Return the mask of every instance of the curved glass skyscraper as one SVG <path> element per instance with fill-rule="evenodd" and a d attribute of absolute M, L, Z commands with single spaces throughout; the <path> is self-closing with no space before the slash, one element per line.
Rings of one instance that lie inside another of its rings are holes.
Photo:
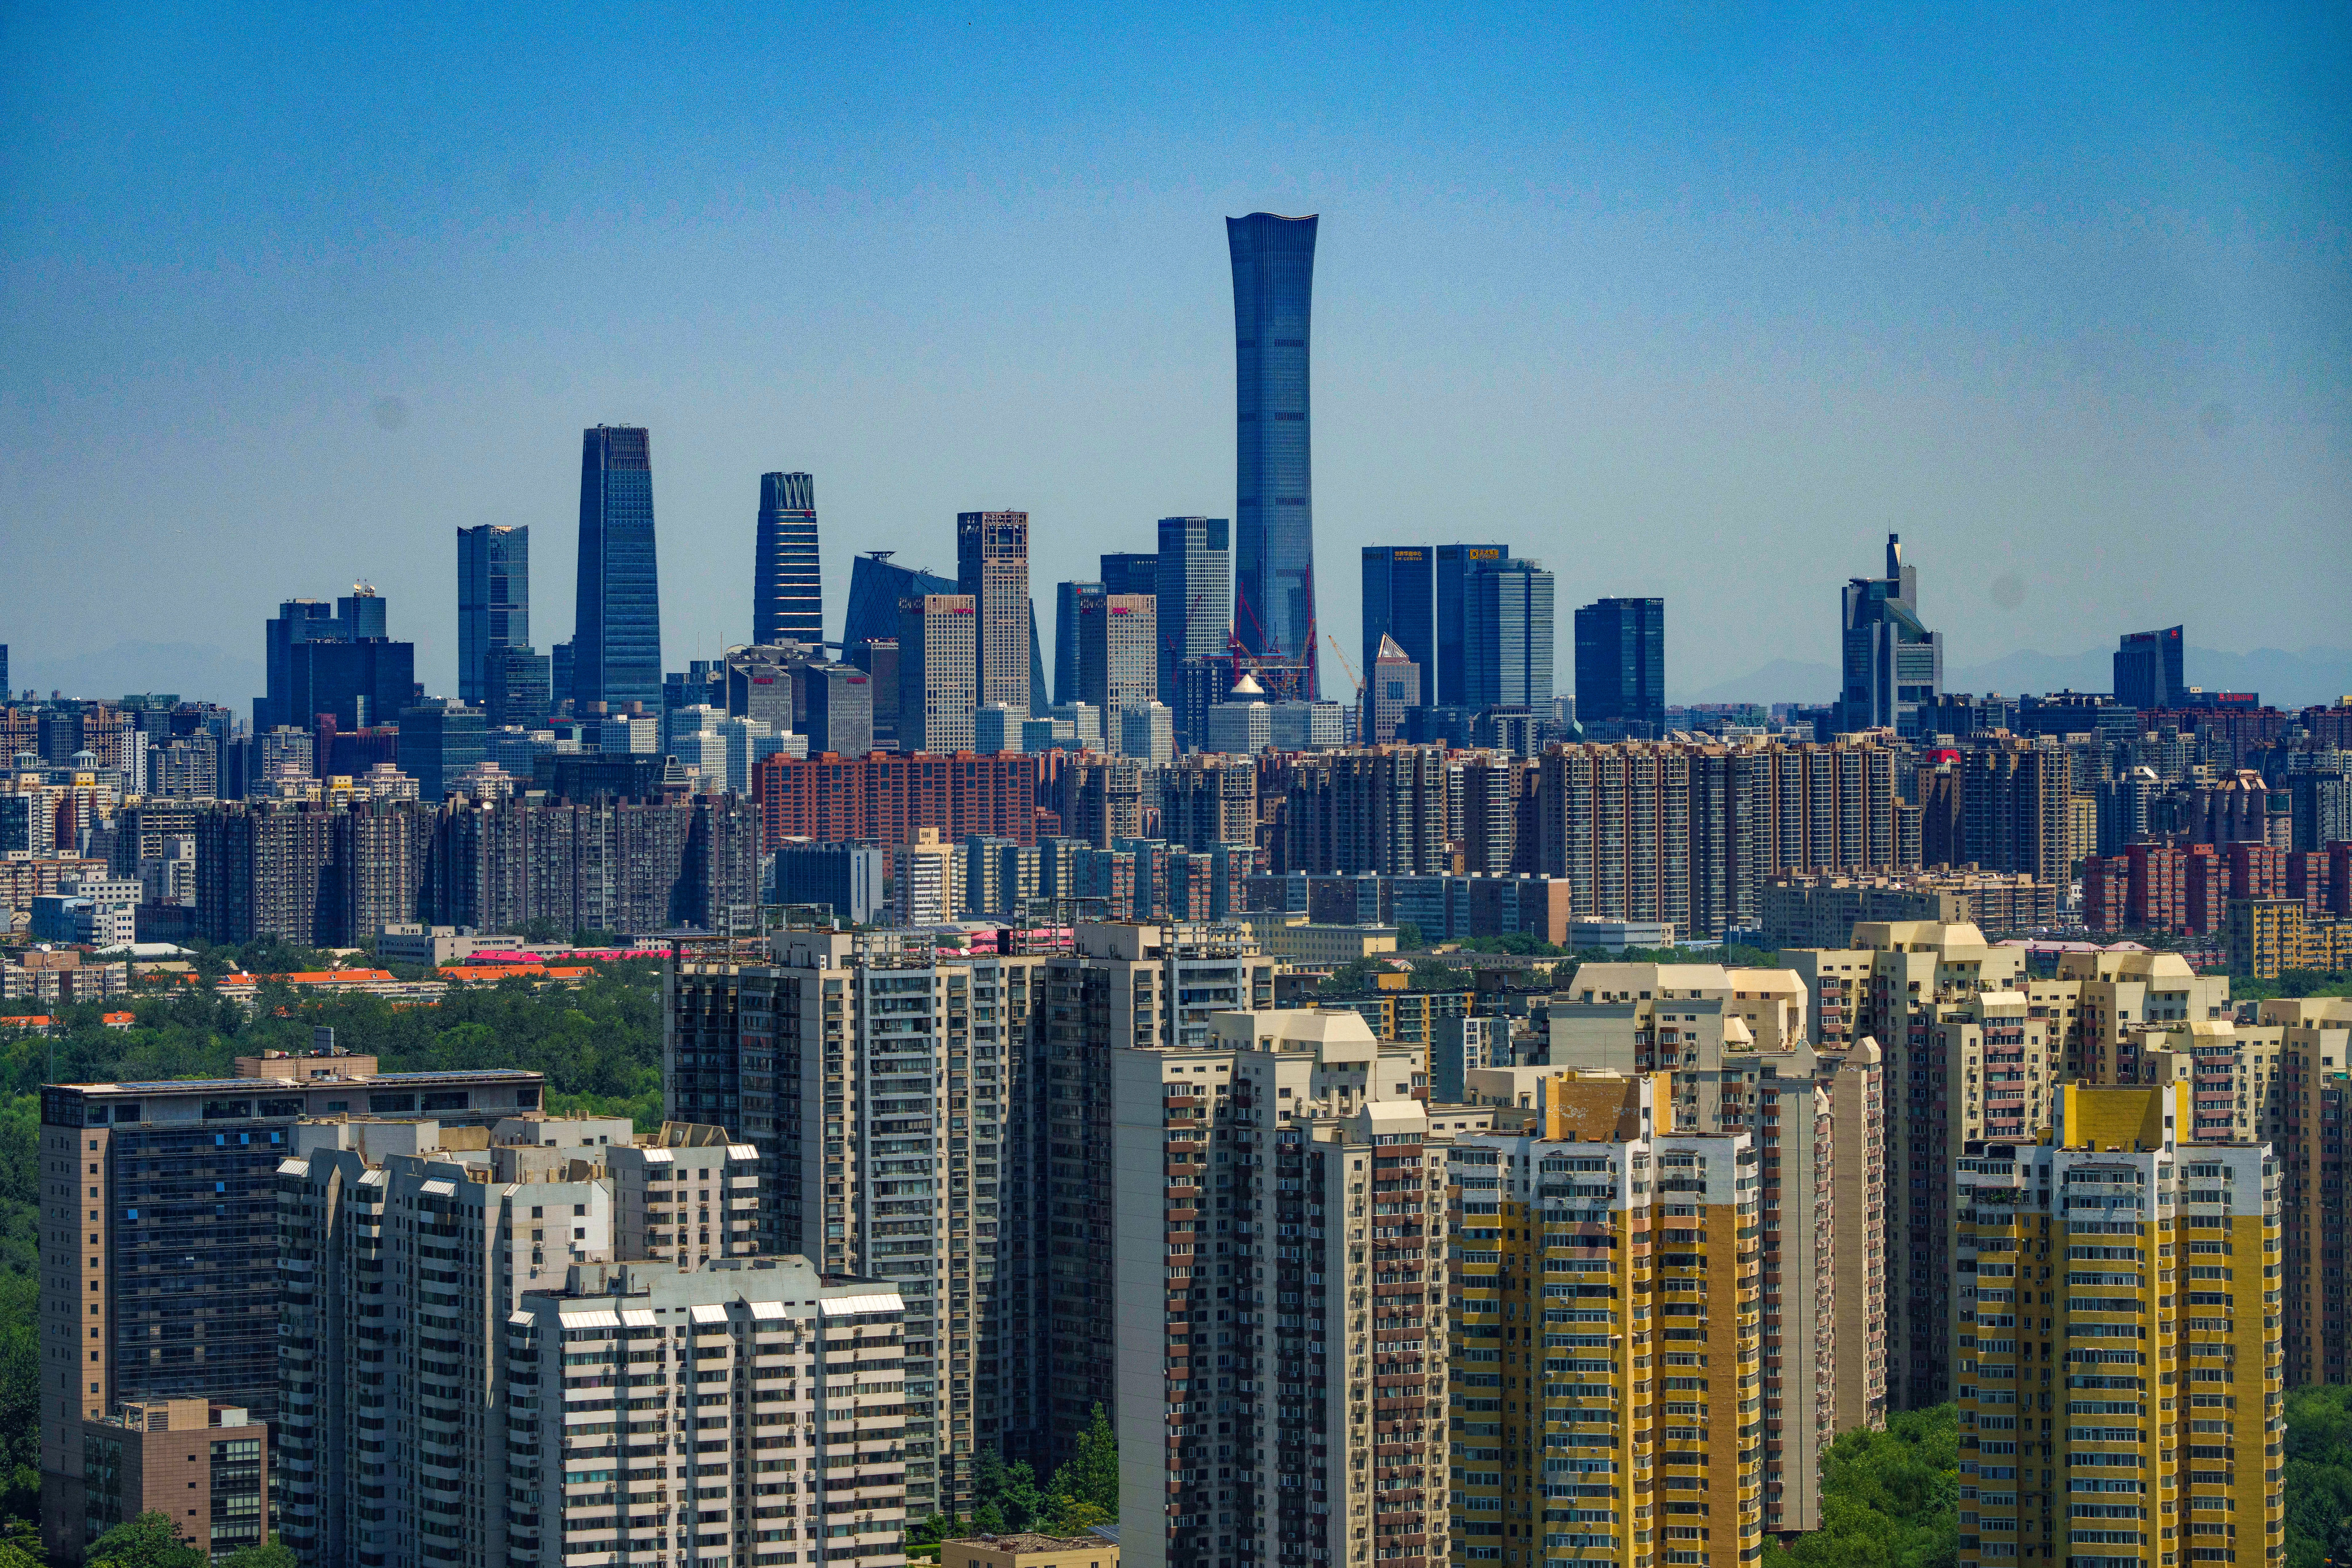
<path fill-rule="evenodd" d="M 757 531 L 752 642 L 770 646 L 787 639 L 813 645 L 822 642 L 822 587 L 817 517 L 814 507 L 813 477 L 804 471 L 763 473 Z"/>
<path fill-rule="evenodd" d="M 1318 219 L 1258 213 L 1226 220 L 1234 279 L 1237 383 L 1235 635 L 1250 653 L 1299 660 L 1298 696 L 1317 695 L 1309 391 L 1309 331 L 1313 264 Z"/>
<path fill-rule="evenodd" d="M 642 427 L 602 426 L 584 430 L 572 693 L 584 712 L 589 703 L 603 702 L 610 712 L 636 700 L 656 713 L 661 708 L 662 668 L 654 515 L 650 479 L 649 432 Z"/>

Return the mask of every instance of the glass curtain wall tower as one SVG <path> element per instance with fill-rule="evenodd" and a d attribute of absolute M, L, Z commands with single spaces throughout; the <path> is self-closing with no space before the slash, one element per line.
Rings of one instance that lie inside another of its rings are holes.
<path fill-rule="evenodd" d="M 1423 689 L 1433 689 L 1437 670 L 1432 549 L 1425 545 L 1362 547 L 1362 593 L 1363 669 L 1369 672 L 1382 655 L 1382 642 L 1389 639 L 1419 668 Z"/>
<path fill-rule="evenodd" d="M 1236 549 L 1236 636 L 1251 654 L 1298 661 L 1298 697 L 1318 696 L 1313 546 L 1309 351 L 1312 276 L 1318 219 L 1257 213 L 1227 221 L 1234 298 L 1237 385 Z"/>
<path fill-rule="evenodd" d="M 654 510 L 651 486 L 649 431 L 642 427 L 600 426 L 584 431 L 572 695 L 582 707 L 601 701 L 610 712 L 635 700 L 655 712 L 661 708 L 662 670 Z"/>
<path fill-rule="evenodd" d="M 1158 685 L 1161 701 L 1171 701 L 1178 685 L 1178 667 L 1187 658 L 1212 658 L 1223 652 L 1232 618 L 1231 531 L 1228 519 L 1170 516 L 1159 520 L 1155 594 L 1160 640 Z M 1185 732 L 1180 715 L 1179 742 L 1192 744 L 1199 739 Z"/>
<path fill-rule="evenodd" d="M 824 640 L 818 523 L 814 503 L 813 477 L 805 472 L 772 472 L 761 476 L 757 531 L 752 643 L 771 647 L 787 639 L 813 646 Z"/>
<path fill-rule="evenodd" d="M 530 647 L 529 605 L 528 526 L 458 528 L 459 696 L 466 703 L 480 706 L 488 700 L 489 655 L 496 649 Z"/>

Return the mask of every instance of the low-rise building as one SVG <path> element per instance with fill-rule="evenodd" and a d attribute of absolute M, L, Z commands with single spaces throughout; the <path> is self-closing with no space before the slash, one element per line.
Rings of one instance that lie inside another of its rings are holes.
<path fill-rule="evenodd" d="M 259 1545 L 265 1538 L 271 1459 L 268 1427 L 242 1408 L 198 1398 L 125 1402 L 105 1415 L 84 1416 L 80 1426 L 87 1483 L 81 1518 L 69 1522 L 68 1535 L 87 1546 L 114 1526 L 150 1513 L 163 1514 L 180 1540 L 215 1559 L 244 1547 Z"/>

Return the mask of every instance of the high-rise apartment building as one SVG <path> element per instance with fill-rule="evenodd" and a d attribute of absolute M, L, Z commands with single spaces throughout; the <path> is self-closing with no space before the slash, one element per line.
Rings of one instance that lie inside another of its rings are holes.
<path fill-rule="evenodd" d="M 1215 844 L 1254 845 L 1257 806 L 1257 782 L 1255 767 L 1246 763 L 1194 756 L 1159 773 L 1161 837 L 1171 844 L 1203 850 Z"/>
<path fill-rule="evenodd" d="M 1237 379 L 1235 637 L 1253 656 L 1296 661 L 1299 673 L 1294 696 L 1318 696 L 1311 466 L 1310 344 L 1312 277 L 1318 219 L 1259 213 L 1226 220 L 1234 282 Z"/>
<path fill-rule="evenodd" d="M 509 1562 L 684 1562 L 741 1568 L 794 1561 L 858 1568 L 902 1568 L 907 1524 L 903 1303 L 887 1281 L 823 1273 L 802 1257 L 725 1259 L 688 1274 L 629 1263 L 574 1268 L 561 1292 L 527 1295 L 499 1346 L 509 1384 L 538 1393 L 528 1405 L 518 1396 L 507 1423 L 509 1506 L 536 1499 L 536 1536 L 512 1523 Z"/>
<path fill-rule="evenodd" d="M 1362 546 L 1362 668 L 1369 671 L 1381 656 L 1384 639 L 1392 641 L 1407 658 L 1418 665 L 1433 692 L 1436 677 L 1436 654 L 1434 552 L 1427 545 Z"/>
<path fill-rule="evenodd" d="M 2184 706 L 2187 693 L 2183 666 L 2183 626 L 2123 635 L 2113 658 L 2113 692 L 2118 706 L 2139 710 L 2177 710 Z"/>
<path fill-rule="evenodd" d="M 1079 604 L 1079 700 L 1103 712 L 1107 725 L 1127 706 L 1157 700 L 1158 640 L 1156 595 L 1107 594 L 1080 599 Z"/>
<path fill-rule="evenodd" d="M 1664 611 L 1662 598 L 1605 598 L 1577 609 L 1574 619 L 1577 717 L 1588 732 L 1601 738 L 1621 735 L 1655 739 L 1664 725 Z"/>
<path fill-rule="evenodd" d="M 1088 597 L 1099 598 L 1106 589 L 1100 581 L 1066 581 L 1056 584 L 1055 599 L 1053 700 L 1057 705 L 1080 701 L 1080 604 Z"/>
<path fill-rule="evenodd" d="M 1024 510 L 960 513 L 957 520 L 959 594 L 970 597 L 974 607 L 979 705 L 1000 702 L 1019 720 L 1030 716 L 1033 627 L 1029 595 L 1029 520 Z"/>
<path fill-rule="evenodd" d="M 492 650 L 530 646 L 529 623 L 529 527 L 487 525 L 457 529 L 458 563 L 459 696 L 478 707 L 488 701 L 488 657 Z"/>
<path fill-rule="evenodd" d="M 818 522 L 814 507 L 813 476 L 805 472 L 772 472 L 761 475 L 755 551 L 752 641 L 755 645 L 775 645 L 789 640 L 814 646 L 823 641 L 823 601 Z"/>
<path fill-rule="evenodd" d="M 1942 693 L 1942 634 L 1928 631 L 1920 621 L 1916 567 L 1904 561 L 1897 534 L 1888 535 L 1885 575 L 1881 578 L 1853 578 L 1842 592 L 1842 641 L 1843 683 L 1836 723 L 1842 731 L 1889 727 L 1907 740 L 1921 734 L 1923 708 L 1932 708 Z"/>
<path fill-rule="evenodd" d="M 1159 520 L 1155 582 L 1155 616 L 1159 643 L 1156 694 L 1173 707 L 1180 667 L 1188 658 L 1209 658 L 1223 652 L 1233 620 L 1231 523 L 1224 518 L 1171 517 Z M 1179 745 L 1194 746 L 1199 742 L 1180 712 L 1176 723 Z"/>
<path fill-rule="evenodd" d="M 1957 1152 L 1953 1321 L 1959 1443 L 1958 1563 L 1969 1568 L 2030 1560 L 2106 1564 L 2275 1563 L 2284 1556 L 2284 1372 L 2277 1311 L 2282 1228 L 2279 1164 L 2268 1143 L 2192 1143 L 2179 1136 L 2188 1108 L 2185 1086 L 2095 1089 L 2068 1084 L 2058 1091 L 2048 1139 L 1971 1141 Z"/>
<path fill-rule="evenodd" d="M 1197 1043 L 1142 1045 L 1110 1051 L 1115 1296 L 1122 1563 L 1202 1568 L 1375 1563 L 1375 1551 L 1433 1563 L 1446 1555 L 1445 1133 L 1425 1106 L 1425 1060 L 1416 1048 L 1381 1045 L 1351 1010 L 1219 1013 Z"/>
<path fill-rule="evenodd" d="M 1884 1300 L 1885 1152 L 1882 1054 L 1869 1040 L 1836 1053 L 1813 1049 L 1804 1037 L 1805 990 L 1794 972 L 1601 963 L 1579 969 L 1576 997 L 1554 996 L 1549 1008 L 1547 1062 L 1554 1069 L 1656 1074 L 1657 1093 L 1671 1095 L 1677 1131 L 1747 1134 L 1758 1147 L 1762 1205 L 1763 1500 L 1766 1527 L 1783 1532 L 1820 1528 L 1822 1454 L 1843 1425 L 1883 1425 L 1885 1413 Z"/>
<path fill-rule="evenodd" d="M 1450 1344 L 1455 1415 L 1450 1479 L 1454 1534 L 1465 1558 L 1530 1564 L 1566 1558 L 1636 1568 L 1648 1562 L 1736 1564 L 1759 1557 L 1765 1520 L 1761 1261 L 1757 1138 L 1752 1132 L 1682 1133 L 1659 1084 L 1646 1076 L 1567 1074 L 1548 1081 L 1543 1106 L 1517 1115 L 1521 1126 L 1459 1135 L 1450 1152 L 1455 1284 Z"/>
<path fill-rule="evenodd" d="M 299 1123 L 276 1178 L 278 1253 L 288 1279 L 278 1361 L 286 1405 L 278 1428 L 288 1468 L 280 1506 L 280 1533 L 307 1563 L 496 1563 L 529 1559 L 542 1544 L 544 1491 L 526 1449 L 544 1416 L 539 1380 L 502 1363 L 509 1321 L 534 1294 L 563 1290 L 574 1267 L 622 1258 L 642 1271 L 688 1271 L 748 1254 L 759 1201 L 756 1155 L 715 1127 L 668 1123 L 656 1134 L 635 1136 L 626 1118 L 502 1118 L 484 1134 L 441 1128 L 433 1119 L 342 1119 Z M 628 1406 L 639 1459 L 667 1452 L 667 1400 L 644 1396 Z"/>
<path fill-rule="evenodd" d="M 902 751 L 948 755 L 971 750 L 974 744 L 973 714 L 979 704 L 977 616 L 972 596 L 961 594 L 932 594 L 900 600 L 898 628 L 898 738 Z"/>
<path fill-rule="evenodd" d="M 446 1125 L 478 1127 L 540 1107 L 543 1075 L 516 1068 L 382 1074 L 371 1056 L 271 1054 L 238 1059 L 233 1079 L 45 1086 L 42 1094 L 41 1156 L 49 1186 L 40 1233 L 43 1384 L 41 1416 L 45 1540 L 53 1552 L 78 1556 L 87 1481 L 83 1422 L 130 1402 L 192 1399 L 223 1402 L 248 1409 L 257 1422 L 279 1419 L 278 1328 L 279 1292 L 272 1180 L 305 1118 L 429 1115 Z"/>
<path fill-rule="evenodd" d="M 572 641 L 572 689 L 556 695 L 572 699 L 583 711 L 595 702 L 615 711 L 634 701 L 658 711 L 662 687 L 661 633 L 649 431 L 642 427 L 601 426 L 583 431 L 574 636 Z"/>
<path fill-rule="evenodd" d="M 1552 700 L 1554 651 L 1554 575 L 1528 558 L 1484 563 L 1465 578 L 1465 679 L 1463 705 L 1476 708 L 1513 707 L 1548 713 Z"/>

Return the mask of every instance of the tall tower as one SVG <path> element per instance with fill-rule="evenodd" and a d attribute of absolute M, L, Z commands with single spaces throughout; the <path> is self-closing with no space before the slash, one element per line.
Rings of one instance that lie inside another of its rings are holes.
<path fill-rule="evenodd" d="M 1158 682 L 1160 700 L 1172 703 L 1178 684 L 1177 668 L 1186 658 L 1211 658 L 1222 653 L 1232 620 L 1231 530 L 1226 518 L 1171 517 L 1159 520 L 1154 592 L 1160 643 Z M 1199 738 L 1184 731 L 1180 719 L 1180 742 L 1195 744 Z"/>
<path fill-rule="evenodd" d="M 805 472 L 772 472 L 761 475 L 756 547 L 752 642 L 768 646 L 788 639 L 813 645 L 822 641 L 822 591 L 817 517 L 814 507 L 813 477 Z"/>
<path fill-rule="evenodd" d="M 1028 514 L 1021 511 L 972 512 L 958 514 L 958 593 L 971 597 L 977 617 L 978 706 L 1001 701 L 1019 718 L 1030 717 L 1032 633 L 1029 592 Z"/>
<path fill-rule="evenodd" d="M 1891 726 L 1904 738 L 1915 738 L 1922 730 L 1921 709 L 1934 706 L 1941 692 L 1943 650 L 1941 634 L 1927 630 L 1919 617 L 1916 566 L 1904 560 L 1898 534 L 1888 534 L 1885 575 L 1879 579 L 1852 578 L 1843 589 L 1841 599 L 1843 683 L 1837 726 L 1844 731 Z"/>
<path fill-rule="evenodd" d="M 1297 696 L 1318 696 L 1309 404 L 1309 340 L 1313 264 L 1318 216 L 1291 217 L 1260 213 L 1226 220 L 1234 280 L 1237 374 L 1236 559 L 1236 635 L 1250 653 L 1298 660 Z"/>
<path fill-rule="evenodd" d="M 583 431 L 572 691 L 578 703 L 602 702 L 614 711 L 634 700 L 658 712 L 662 684 L 659 609 L 648 429 L 602 426 Z"/>
<path fill-rule="evenodd" d="M 492 650 L 530 647 L 529 604 L 528 527 L 487 525 L 457 529 L 458 567 L 459 696 L 467 703 L 478 706 L 487 700 L 486 668 Z"/>

